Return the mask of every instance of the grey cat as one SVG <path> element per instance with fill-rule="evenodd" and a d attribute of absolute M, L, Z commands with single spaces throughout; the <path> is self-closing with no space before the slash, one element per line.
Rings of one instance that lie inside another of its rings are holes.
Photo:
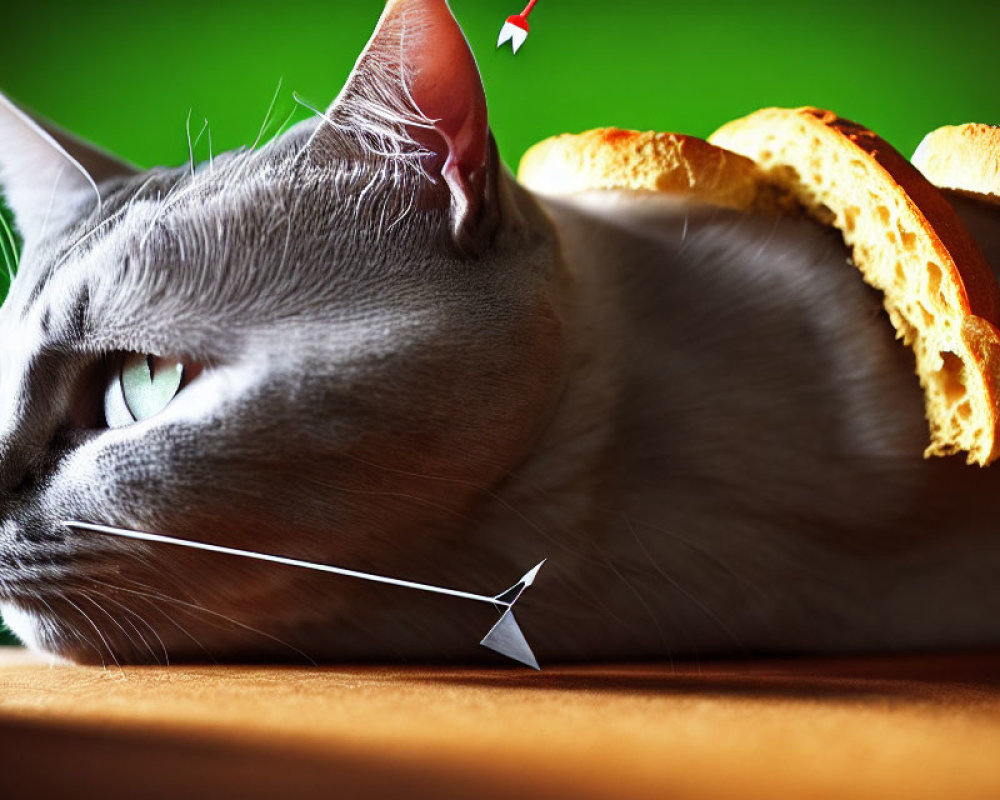
<path fill-rule="evenodd" d="M 523 607 L 522 624 L 542 659 L 603 659 L 1000 645 L 1000 537 L 994 530 L 1000 472 L 921 456 L 928 434 L 911 354 L 895 340 L 877 294 L 863 284 L 836 232 L 794 216 L 731 213 L 676 199 L 609 193 L 559 201 L 531 195 L 516 183 L 497 157 L 476 64 L 444 0 L 393 0 L 341 94 L 326 112 L 256 149 L 227 153 L 199 166 L 138 172 L 58 131 L 42 127 L 4 100 L 0 110 L 0 182 L 24 238 L 24 257 L 0 316 L 0 594 L 3 617 L 23 641 L 54 656 L 82 662 L 224 659 L 474 660 L 493 657 L 475 645 L 494 618 L 489 608 L 277 566 L 69 530 L 61 519 L 104 523 L 492 593 L 544 557 L 549 561 Z M 968 202 L 960 209 L 985 245 L 995 223 Z"/>

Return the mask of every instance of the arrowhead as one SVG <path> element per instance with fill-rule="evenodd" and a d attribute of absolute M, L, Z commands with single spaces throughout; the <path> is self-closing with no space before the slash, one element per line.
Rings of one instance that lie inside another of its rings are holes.
<path fill-rule="evenodd" d="M 501 29 L 497 45 L 498 48 L 502 46 L 509 41 L 512 43 L 513 52 L 516 52 L 523 44 L 527 37 L 528 33 L 526 29 L 508 19 L 504 24 Z"/>
<path fill-rule="evenodd" d="M 530 570 L 511 587 L 497 595 L 493 597 L 494 602 L 501 606 L 512 607 L 524 591 L 532 585 L 539 571 L 546 561 L 544 559 Z"/>
<path fill-rule="evenodd" d="M 516 26 L 512 26 L 512 45 L 513 51 L 516 55 L 517 52 L 527 39 L 528 33 L 526 30 Z"/>
<path fill-rule="evenodd" d="M 501 617 L 482 640 L 480 644 L 498 653 L 528 666 L 536 670 L 540 669 L 537 661 L 514 617 L 512 612 L 509 608 Z"/>
<path fill-rule="evenodd" d="M 519 582 L 524 584 L 525 588 L 526 588 L 532 585 L 539 571 L 547 559 L 544 559 L 536 565 L 521 578 Z"/>

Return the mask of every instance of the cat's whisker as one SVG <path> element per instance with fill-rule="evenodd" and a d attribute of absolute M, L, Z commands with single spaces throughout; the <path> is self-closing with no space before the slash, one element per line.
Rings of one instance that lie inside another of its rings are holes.
<path fill-rule="evenodd" d="M 95 590 L 96 595 L 103 600 L 114 604 L 128 615 L 133 616 L 145 625 L 157 640 L 163 653 L 164 663 L 169 667 L 170 661 L 168 651 L 162 639 L 153 626 L 134 610 L 117 600 L 108 593 L 103 593 Z M 138 628 L 125 616 L 125 622 L 132 628 L 152 657 L 157 663 L 161 663 L 158 655 Z M 98 581 L 91 581 L 95 583 L 102 583 Z"/>
<path fill-rule="evenodd" d="M 163 664 L 170 667 L 170 661 L 169 652 L 162 638 L 153 625 L 137 611 L 129 607 L 117 600 L 107 595 L 102 595 L 103 599 L 116 605 L 127 615 L 125 619 L 132 628 L 151 652 L 155 652 L 153 648 L 147 643 L 146 637 L 131 621 L 128 617 L 133 617 L 148 629 L 152 636 L 156 638 L 163 655 Z M 159 656 L 154 654 L 155 660 L 160 663 Z"/>
<path fill-rule="evenodd" d="M 190 122 L 193 111 L 193 109 L 189 109 L 186 119 L 185 128 L 189 153 L 189 173 L 192 177 L 194 173 L 194 160 L 192 140 L 190 126 Z"/>
<path fill-rule="evenodd" d="M 127 614 L 133 617 L 146 627 L 156 639 L 163 654 L 163 662 L 165 666 L 170 666 L 170 660 L 169 651 L 163 639 L 153 625 L 137 611 L 114 599 L 109 597 L 108 600 L 114 603 L 118 606 Z M 145 641 L 145 637 L 140 633 L 141 638 Z"/>
<path fill-rule="evenodd" d="M 156 588 L 133 578 L 124 578 L 119 576 L 120 580 L 126 581 L 132 589 L 126 587 L 119 584 L 114 584 L 91 577 L 90 580 L 111 590 L 130 594 L 146 604 L 161 615 L 183 635 L 194 643 L 213 663 L 218 663 L 217 659 L 189 629 L 182 625 L 161 606 L 150 598 L 157 593 Z M 179 584 L 174 584 L 172 588 L 183 593 L 188 601 L 193 605 L 197 605 L 193 597 Z M 156 634 L 155 628 L 143 618 L 144 623 Z M 134 590 L 144 590 L 149 595 L 140 593 Z"/>
<path fill-rule="evenodd" d="M 156 592 L 152 587 L 130 579 L 124 579 L 131 585 L 138 588 L 130 588 L 124 585 L 107 583 L 90 579 L 105 586 L 112 591 L 127 594 L 137 602 L 145 603 L 151 608 L 162 615 L 185 636 L 190 639 L 211 658 L 211 654 L 191 632 L 179 623 L 164 610 L 155 600 L 161 602 L 165 601 L 178 602 L 173 598 L 169 598 L 161 593 Z M 155 632 L 155 628 L 146 620 L 140 617 L 147 626 Z M 124 604 L 120 604 L 123 608 L 128 609 Z M 146 588 L 151 591 L 139 591 Z M 181 609 L 188 613 L 186 609 Z"/>
<path fill-rule="evenodd" d="M 311 656 L 276 636 L 241 622 L 234 618 L 208 608 L 198 603 L 186 592 L 187 600 L 165 594 L 157 588 L 132 579 L 126 579 L 132 588 L 119 585 L 105 584 L 111 588 L 143 598 L 155 608 L 159 608 L 151 601 L 158 600 L 172 603 L 186 613 L 208 615 L 219 619 L 223 623 L 234 626 L 269 639 L 291 650 L 314 665 L 315 661 Z M 173 623 L 211 658 L 215 660 L 211 653 L 202 645 L 200 641 L 182 626 L 175 622 Z M 174 589 L 183 591 L 183 587 L 175 584 Z"/>
<path fill-rule="evenodd" d="M 165 620 L 174 627 L 185 637 L 191 640 L 195 645 L 199 649 L 203 652 L 206 658 L 216 665 L 220 663 L 218 660 L 205 646 L 200 639 L 193 634 L 187 627 L 183 625 L 162 606 L 153 602 L 147 598 L 138 597 L 138 601 L 145 602 L 155 611 L 165 618 Z"/>
<path fill-rule="evenodd" d="M 321 112 L 314 106 L 302 98 L 298 93 L 293 91 L 293 101 L 298 105 L 310 111 L 324 121 L 328 121 L 327 116 Z M 301 161 L 309 152 L 312 138 L 299 151 L 295 156 L 292 162 L 291 169 L 292 173 L 297 172 L 301 165 Z"/>
<path fill-rule="evenodd" d="M 85 601 L 110 620 L 115 627 L 119 630 L 124 638 L 127 645 L 131 648 L 136 646 L 136 642 L 117 619 L 115 618 L 94 599 L 87 590 L 75 585 L 72 590 L 83 601 Z"/>
<path fill-rule="evenodd" d="M 264 120 L 254 141 L 250 148 L 251 151 L 255 150 L 263 137 L 269 123 L 283 84 L 283 75 L 279 80 L 264 118 Z"/>
<path fill-rule="evenodd" d="M 120 663 L 104 634 L 91 617 L 78 605 L 74 602 L 62 591 L 58 591 L 56 595 L 77 611 L 88 623 L 93 628 L 108 654 L 114 662 L 120 673 L 124 676 L 124 672 Z M 105 669 L 107 669 L 107 665 L 102 656 L 102 663 Z"/>
<path fill-rule="evenodd" d="M 153 602 L 148 598 L 137 597 L 140 602 L 144 602 L 153 610 L 163 616 L 165 620 L 179 631 L 184 636 L 192 641 L 205 655 L 209 659 L 214 663 L 218 664 L 218 661 L 199 639 L 190 632 L 186 627 L 182 625 L 161 606 Z M 156 631 L 154 626 L 144 618 L 140 616 L 140 620 L 150 628 L 163 645 L 163 640 Z M 166 657 L 167 650 L 164 645 L 164 651 Z M 128 591 L 123 588 L 122 591 Z M 122 608 L 128 608 L 123 605 Z"/>
<path fill-rule="evenodd" d="M 79 587 L 74 587 L 81 598 L 85 600 L 95 607 L 98 611 L 110 620 L 121 632 L 129 646 L 139 649 L 137 643 L 133 637 L 125 628 L 122 623 L 103 606 L 98 601 L 98 600 L 87 591 Z M 159 658 L 140 634 L 139 638 L 151 657 L 159 663 Z M 134 632 L 138 635 L 138 630 L 132 626 Z"/>
<path fill-rule="evenodd" d="M 107 598 L 115 603 L 125 611 L 133 616 L 146 627 L 157 640 L 164 656 L 164 662 L 168 667 L 170 663 L 169 649 L 154 625 L 151 624 L 147 618 L 142 615 L 136 610 L 113 598 Z M 200 648 L 204 650 L 201 644 L 192 636 L 163 612 L 163 616 L 186 636 L 196 643 Z M 156 606 L 147 601 L 147 605 L 156 610 Z"/>
<path fill-rule="evenodd" d="M 136 594 L 148 598 L 170 603 L 192 612 L 209 615 L 251 633 L 262 636 L 278 644 L 291 650 L 314 666 L 319 664 L 309 655 L 293 645 L 269 633 L 253 627 L 231 617 L 196 603 L 190 603 L 157 591 L 150 593 L 121 587 L 122 591 Z"/>
<path fill-rule="evenodd" d="M 203 118 L 203 124 L 194 140 L 192 147 L 193 151 L 197 151 L 198 146 L 207 129 L 209 124 L 207 118 Z"/>
<path fill-rule="evenodd" d="M 190 144 L 189 152 L 190 160 L 190 170 L 189 174 L 193 176 L 195 172 L 195 163 L 194 156 L 198 146 L 208 126 L 208 121 L 205 117 L 202 127 L 194 140 L 193 144 Z"/>
<path fill-rule="evenodd" d="M 288 127 L 290 122 L 295 116 L 298 111 L 299 110 L 294 104 L 292 108 L 276 131 L 273 138 L 277 138 L 284 134 Z"/>
<path fill-rule="evenodd" d="M 101 660 L 103 668 L 107 668 L 103 653 L 97 645 L 90 638 L 85 636 L 74 626 L 70 626 L 63 623 L 62 627 L 58 629 L 61 632 L 68 632 L 79 642 L 85 646 L 93 650 Z M 48 610 L 51 616 L 51 620 L 61 620 L 65 617 L 56 613 L 52 606 L 45 597 L 40 594 L 34 597 L 43 604 Z M 43 620 L 49 629 L 53 628 L 52 621 L 47 620 Z"/>
<path fill-rule="evenodd" d="M 265 137 L 271 118 L 283 85 L 283 77 L 281 77 L 275 90 L 258 133 L 251 146 L 240 153 L 241 159 L 234 161 L 235 166 L 231 171 L 227 179 L 228 184 L 238 184 L 253 164 L 258 163 L 254 157 L 258 155 L 257 150 L 259 144 Z"/>
<path fill-rule="evenodd" d="M 71 529 L 151 543 L 164 544 L 312 570 L 359 580 L 490 604 L 501 616 L 480 642 L 484 646 L 539 670 L 537 662 L 513 615 L 514 606 L 527 589 L 532 586 L 544 563 L 544 559 L 523 575 L 515 584 L 495 595 L 486 595 L 415 581 L 276 555 L 124 528 L 75 520 L 63 520 L 62 524 Z"/>

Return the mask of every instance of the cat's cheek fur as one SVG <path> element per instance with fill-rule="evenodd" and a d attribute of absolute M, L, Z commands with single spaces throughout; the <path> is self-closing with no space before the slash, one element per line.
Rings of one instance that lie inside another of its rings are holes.
<path fill-rule="evenodd" d="M 0 603 L 0 616 L 9 630 L 27 647 L 34 651 L 48 654 L 54 659 L 63 660 L 54 655 L 60 650 L 60 641 L 66 637 L 59 636 L 55 633 L 52 627 L 45 624 L 41 616 L 25 609 L 21 606 L 12 602 Z"/>

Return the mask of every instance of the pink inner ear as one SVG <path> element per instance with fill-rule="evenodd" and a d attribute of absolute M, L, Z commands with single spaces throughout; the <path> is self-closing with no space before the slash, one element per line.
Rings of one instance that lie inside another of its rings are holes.
<path fill-rule="evenodd" d="M 466 212 L 477 174 L 487 158 L 487 113 L 484 91 L 476 63 L 463 34 L 444 0 L 391 0 L 385 16 L 400 16 L 402 35 L 402 55 L 412 77 L 409 89 L 413 100 L 424 115 L 435 122 L 435 130 L 444 141 L 448 153 L 442 152 L 441 142 L 421 128 L 411 132 L 414 138 L 429 149 L 446 157 L 441 173 L 451 190 L 459 217 Z"/>

